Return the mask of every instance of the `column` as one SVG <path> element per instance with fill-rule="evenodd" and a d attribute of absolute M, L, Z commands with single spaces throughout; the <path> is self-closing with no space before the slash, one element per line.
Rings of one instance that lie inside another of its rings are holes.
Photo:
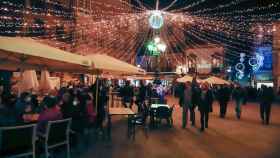
<path fill-rule="evenodd" d="M 280 86 L 280 23 L 278 22 L 279 23 L 274 23 L 273 30 L 273 74 L 274 80 L 275 90 L 279 91 L 278 87 Z"/>

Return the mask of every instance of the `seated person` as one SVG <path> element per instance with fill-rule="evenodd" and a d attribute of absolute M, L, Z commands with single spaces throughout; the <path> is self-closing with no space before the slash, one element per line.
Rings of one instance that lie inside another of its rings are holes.
<path fill-rule="evenodd" d="M 10 105 L 11 101 L 11 97 L 10 97 L 7 95 L 2 95 L 2 97 L 0 97 L 0 127 L 3 126 L 12 126 L 16 125 L 17 122 L 15 110 L 11 104 Z"/>
<path fill-rule="evenodd" d="M 48 121 L 52 121 L 56 120 L 63 119 L 62 114 L 60 111 L 59 107 L 55 104 L 57 103 L 55 98 L 53 97 L 46 96 L 44 99 L 44 103 L 43 104 L 45 105 L 45 109 L 40 113 L 38 120 L 38 132 L 42 133 L 44 134 L 46 130 L 46 125 Z"/>
<path fill-rule="evenodd" d="M 21 122 L 22 122 L 23 115 L 26 111 L 26 109 L 28 109 L 31 104 L 31 97 L 30 93 L 26 92 L 23 92 L 17 100 L 15 106 L 17 118 L 18 120 L 16 121 Z"/>

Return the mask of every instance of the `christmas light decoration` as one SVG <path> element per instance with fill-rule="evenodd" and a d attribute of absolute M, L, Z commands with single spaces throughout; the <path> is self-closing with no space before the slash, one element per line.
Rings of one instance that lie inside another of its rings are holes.
<path fill-rule="evenodd" d="M 154 11 L 151 11 L 149 19 L 150 28 L 151 27 L 154 29 L 159 29 L 163 26 L 164 22 L 164 19 L 161 11 L 156 10 L 152 10 Z"/>
<path fill-rule="evenodd" d="M 260 58 L 255 55 L 248 49 L 241 48 L 247 46 L 247 41 L 252 43 L 252 45 L 257 44 L 255 38 L 264 39 L 269 38 L 276 29 L 272 24 L 275 21 L 279 21 L 280 13 L 276 11 L 280 3 L 275 1 L 263 6 L 251 6 L 247 8 L 233 9 L 241 4 L 246 3 L 246 0 L 234 0 L 223 3 L 211 8 L 199 8 L 208 0 L 199 0 L 195 2 L 184 2 L 182 6 L 178 7 L 175 5 L 179 2 L 174 0 L 161 10 L 157 10 L 144 4 L 138 0 L 139 7 L 131 4 L 124 0 L 118 0 L 121 5 L 117 5 L 96 0 L 88 2 L 84 1 L 78 1 L 72 7 L 65 1 L 48 1 L 45 8 L 33 5 L 25 6 L 24 1 L 20 2 L 6 0 L 0 1 L 0 34 L 10 36 L 31 36 L 35 39 L 48 44 L 74 52 L 85 54 L 93 52 L 104 53 L 132 62 L 136 55 L 136 49 L 143 46 L 153 35 L 149 32 L 151 28 L 158 32 L 165 44 L 155 41 L 157 44 L 156 48 L 166 52 L 160 54 L 170 59 L 175 66 L 184 62 L 184 55 L 186 47 L 199 47 L 202 43 L 213 43 L 222 45 L 231 51 L 226 53 L 233 57 L 239 57 L 239 52 L 244 52 L 248 58 L 249 65 L 254 69 L 261 65 Z M 225 57 L 225 61 L 232 61 L 232 58 Z M 35 19 L 40 19 L 43 23 L 37 23 Z M 260 25 L 263 30 L 258 30 Z M 240 71 L 243 66 L 238 66 Z"/>

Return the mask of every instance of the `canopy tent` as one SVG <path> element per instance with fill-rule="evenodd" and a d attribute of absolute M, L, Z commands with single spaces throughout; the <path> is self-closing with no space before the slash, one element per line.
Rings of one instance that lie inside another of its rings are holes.
<path fill-rule="evenodd" d="M 19 93 L 22 92 L 31 90 L 33 91 L 37 91 L 39 87 L 39 83 L 37 78 L 36 71 L 32 70 L 27 70 L 22 73 L 20 78 L 21 78 L 16 87 L 18 87 L 18 91 Z"/>
<path fill-rule="evenodd" d="M 39 70 L 43 69 L 47 69 L 51 71 L 84 72 L 91 68 L 91 63 L 88 59 L 83 56 L 64 51 L 38 42 L 30 38 L 12 37 L 6 37 L 0 36 L 0 63 L 1 69 L 13 70 L 22 69 L 35 69 Z"/>
<path fill-rule="evenodd" d="M 108 75 L 112 74 L 117 75 L 122 75 L 141 74 L 145 74 L 145 71 L 142 69 L 137 67 L 130 64 L 117 59 L 104 54 L 93 54 L 89 55 L 86 55 L 87 59 L 91 60 L 91 61 L 93 65 L 93 71 L 90 73 L 94 73 L 98 75 Z M 96 95 L 95 104 L 98 105 L 98 88 L 96 88 Z M 96 82 L 96 86 L 99 87 L 99 82 L 97 78 Z M 96 105 L 96 109 L 97 111 L 97 107 Z"/>
<path fill-rule="evenodd" d="M 205 82 L 206 82 L 210 84 L 215 84 L 219 85 L 226 84 L 230 84 L 230 82 L 218 77 L 212 76 L 208 78 L 202 81 Z"/>
<path fill-rule="evenodd" d="M 183 76 L 185 77 L 177 78 L 176 81 L 182 83 L 188 82 L 192 82 L 193 81 L 193 77 L 188 75 Z M 201 82 L 201 80 L 197 78 L 197 80 L 196 78 L 197 82 Z"/>
<path fill-rule="evenodd" d="M 127 79 L 140 80 L 154 80 L 155 78 L 156 77 L 148 76 L 127 76 Z"/>
<path fill-rule="evenodd" d="M 89 60 L 91 60 L 93 65 L 93 69 L 97 72 L 113 74 L 126 74 L 124 75 L 131 74 L 144 74 L 145 72 L 146 71 L 142 69 L 137 67 L 130 64 L 117 59 L 104 54 L 94 54 L 86 56 Z"/>
<path fill-rule="evenodd" d="M 41 72 L 40 86 L 39 89 L 44 92 L 46 92 L 50 91 L 54 88 L 51 83 L 50 79 L 50 75 L 48 71 L 44 70 Z"/>

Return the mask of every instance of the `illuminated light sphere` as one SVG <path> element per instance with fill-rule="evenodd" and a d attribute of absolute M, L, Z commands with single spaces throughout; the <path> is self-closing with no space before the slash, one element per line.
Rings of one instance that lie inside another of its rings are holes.
<path fill-rule="evenodd" d="M 160 52 L 164 52 L 165 51 L 167 47 L 166 44 L 162 43 L 158 43 L 160 44 L 157 44 L 157 48 Z"/>
<path fill-rule="evenodd" d="M 154 40 L 154 41 L 157 45 L 160 41 L 160 38 L 159 37 L 155 37 Z"/>
<path fill-rule="evenodd" d="M 244 72 L 245 68 L 245 65 L 242 63 L 237 63 L 235 67 L 236 71 L 240 72 Z"/>
<path fill-rule="evenodd" d="M 150 16 L 149 18 L 149 22 L 150 26 L 154 29 L 159 29 L 163 26 L 164 20 L 164 19 L 161 12 L 156 10 L 157 11 L 152 11 Z"/>

